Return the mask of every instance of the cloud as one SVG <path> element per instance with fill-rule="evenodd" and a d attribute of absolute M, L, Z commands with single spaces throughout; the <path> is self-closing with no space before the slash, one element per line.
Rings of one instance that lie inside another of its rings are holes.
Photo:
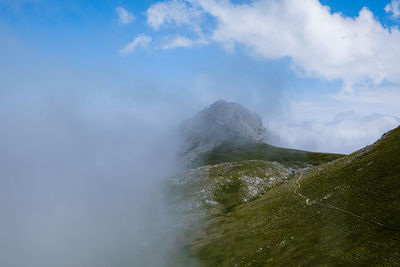
<path fill-rule="evenodd" d="M 164 44 L 162 46 L 163 49 L 171 49 L 179 47 L 184 47 L 189 48 L 193 46 L 194 42 L 191 40 L 185 37 L 179 35 L 177 36 L 171 40 L 170 40 Z"/>
<path fill-rule="evenodd" d="M 192 40 L 186 37 L 179 35 L 178 35 L 172 39 L 169 40 L 163 44 L 161 46 L 162 49 L 172 49 L 182 47 L 186 48 L 190 48 L 196 45 L 203 45 L 207 44 L 207 40 L 203 39 Z"/>
<path fill-rule="evenodd" d="M 197 31 L 199 30 L 198 24 L 201 16 L 203 12 L 193 3 L 189 1 L 179 0 L 174 0 L 172 1 L 160 2 L 153 5 L 147 10 L 147 24 L 154 29 L 157 30 L 164 24 L 171 24 L 175 26 L 190 25 Z"/>
<path fill-rule="evenodd" d="M 397 86 L 380 86 L 373 88 L 357 88 L 355 92 L 347 93 L 349 92 L 340 92 L 337 94 L 331 96 L 332 99 L 337 100 L 342 102 L 344 101 L 356 103 L 367 104 L 373 104 L 376 109 L 378 104 L 382 104 L 388 107 L 392 106 L 397 108 L 395 112 L 391 112 L 395 114 L 400 114 L 400 111 L 398 103 L 400 103 L 400 88 Z"/>
<path fill-rule="evenodd" d="M 385 9 L 386 13 L 390 13 L 392 14 L 392 18 L 396 19 L 400 17 L 400 1 L 398 0 L 392 0 L 391 3 L 387 4 L 385 7 Z"/>
<path fill-rule="evenodd" d="M 117 13 L 119 18 L 119 22 L 122 24 L 128 24 L 132 23 L 135 19 L 135 17 L 132 13 L 127 11 L 127 10 L 122 7 L 118 7 L 115 9 Z"/>
<path fill-rule="evenodd" d="M 157 30 L 163 25 L 177 26 L 188 25 L 205 28 L 210 26 L 200 23 L 199 17 L 210 16 L 215 19 L 215 26 L 212 30 L 209 38 L 215 42 L 222 44 L 227 50 L 233 50 L 236 45 L 243 46 L 252 56 L 264 59 L 290 58 L 295 72 L 298 76 L 317 78 L 331 81 L 336 80 L 343 80 L 343 88 L 348 91 L 352 91 L 357 85 L 364 84 L 378 85 L 385 82 L 400 83 L 400 32 L 397 27 L 387 28 L 382 25 L 368 8 L 362 8 L 357 17 L 348 17 L 340 13 L 332 13 L 329 7 L 315 0 L 258 0 L 245 4 L 234 4 L 229 1 L 201 0 L 169 1 L 157 3 L 148 9 L 148 24 Z"/>
<path fill-rule="evenodd" d="M 134 52 L 137 47 L 146 47 L 152 40 L 152 38 L 148 36 L 142 34 L 138 36 L 134 39 L 134 40 L 123 48 L 120 52 L 121 55 L 126 55 Z"/>
<path fill-rule="evenodd" d="M 109 90 L 110 72 L 94 72 L 81 75 L 71 68 L 60 66 L 42 55 L 23 56 L 12 54 L 13 58 L 25 58 L 24 64 L 37 66 L 28 72 L 21 72 L 21 68 L 15 68 L 4 62 L 0 64 L 8 67 L 0 88 L 0 124 L 2 128 L 0 142 L 0 208 L 1 212 L 0 229 L 0 266 L 39 266 L 44 267 L 61 266 L 165 266 L 165 262 L 170 262 L 171 255 L 180 254 L 176 238 L 181 231 L 168 209 L 163 189 L 165 182 L 177 166 L 175 155 L 179 148 L 179 140 L 174 134 L 175 125 L 186 112 L 176 102 L 172 97 L 164 96 L 139 82 L 134 85 L 129 82 L 129 90 L 122 89 L 116 80 L 111 82 L 113 90 Z M 38 64 L 36 58 L 40 58 L 42 64 Z"/>
<path fill-rule="evenodd" d="M 372 143 L 381 137 L 382 134 L 400 125 L 400 119 L 395 117 L 375 113 L 368 115 L 360 115 L 352 111 L 349 112 L 339 113 L 332 120 L 324 122 L 310 121 L 306 121 L 299 123 L 292 123 L 284 124 L 278 123 L 267 125 L 268 129 L 272 130 L 272 143 L 282 146 L 302 149 L 316 151 L 343 153 L 350 153 Z"/>

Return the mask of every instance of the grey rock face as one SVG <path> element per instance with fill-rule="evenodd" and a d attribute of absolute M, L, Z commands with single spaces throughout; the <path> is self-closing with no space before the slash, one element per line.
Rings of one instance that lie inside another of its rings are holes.
<path fill-rule="evenodd" d="M 190 160 L 200 154 L 211 150 L 215 147 L 226 141 L 240 140 L 240 142 L 263 142 L 266 131 L 264 127 L 260 116 L 251 112 L 237 103 L 232 103 L 221 100 L 218 100 L 207 108 L 204 109 L 191 119 L 184 122 L 181 126 L 181 131 L 184 141 L 184 152 L 188 158 Z"/>

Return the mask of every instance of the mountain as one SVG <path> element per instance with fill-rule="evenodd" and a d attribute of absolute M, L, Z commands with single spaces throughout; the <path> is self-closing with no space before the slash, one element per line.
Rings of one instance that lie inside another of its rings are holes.
<path fill-rule="evenodd" d="M 218 101 L 185 123 L 183 127 L 187 137 L 186 155 L 191 154 L 195 159 L 187 170 L 171 179 L 168 186 L 171 208 L 183 230 L 179 242 L 188 255 L 198 260 L 201 266 L 285 266 L 344 265 L 348 266 L 361 265 L 400 266 L 400 127 L 389 132 L 375 143 L 349 155 L 318 153 L 276 147 L 265 143 L 261 133 L 265 130 L 258 116 L 235 104 Z M 242 119 L 236 124 L 229 112 L 243 112 Z M 253 118 L 248 124 L 246 118 Z"/>
<path fill-rule="evenodd" d="M 191 255 L 199 259 L 204 266 L 279 266 L 330 265 L 365 266 L 375 265 L 384 266 L 400 266 L 400 127 L 386 134 L 374 144 L 349 155 L 315 167 L 307 167 L 289 175 L 280 182 L 269 187 L 256 198 L 247 202 L 239 202 L 234 206 L 204 220 L 199 227 L 188 230 L 185 239 L 187 249 Z M 226 179 L 233 176 L 229 173 L 220 172 L 215 179 Z M 254 166 L 242 167 L 241 172 L 253 172 Z M 229 187 L 232 198 L 240 189 Z M 230 199 L 221 191 L 216 190 L 222 194 L 222 199 Z M 259 168 L 269 169 L 268 165 Z"/>
<path fill-rule="evenodd" d="M 188 227 L 199 220 L 220 214 L 232 209 L 236 206 L 253 200 L 263 194 L 272 187 L 287 180 L 291 174 L 343 157 L 339 154 L 319 153 L 276 147 L 263 142 L 265 130 L 261 118 L 256 114 L 249 111 L 240 105 L 219 100 L 200 112 L 193 118 L 183 123 L 181 128 L 185 139 L 186 151 L 185 155 L 189 168 L 183 173 L 175 176 L 171 181 L 169 191 L 174 206 L 179 216 L 179 223 L 184 227 Z"/>
<path fill-rule="evenodd" d="M 247 160 L 263 160 L 283 162 L 301 162 L 314 165 L 338 158 L 342 156 L 337 154 L 319 153 L 315 153 L 290 149 L 280 148 L 267 144 L 265 137 L 266 131 L 261 118 L 258 114 L 251 112 L 239 104 L 218 100 L 207 108 L 203 109 L 191 119 L 182 123 L 181 130 L 184 145 L 183 154 L 186 162 L 192 167 L 228 162 L 233 162 Z"/>
<path fill-rule="evenodd" d="M 182 123 L 181 127 L 181 131 L 184 142 L 184 153 L 189 160 L 195 160 L 197 156 L 210 151 L 215 147 L 227 141 L 247 143 L 258 143 L 264 141 L 266 131 L 264 127 L 260 116 L 251 112 L 237 103 L 225 102 L 227 101 L 219 100 L 201 111 L 191 119 Z"/>

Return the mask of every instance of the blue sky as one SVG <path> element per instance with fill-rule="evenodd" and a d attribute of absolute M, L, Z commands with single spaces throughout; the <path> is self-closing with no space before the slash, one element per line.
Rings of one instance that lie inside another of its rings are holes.
<path fill-rule="evenodd" d="M 299 8 L 293 0 L 228 1 L 88 1 L 0 0 L 0 80 L 0 90 L 4 105 L 12 106 L 13 101 L 25 100 L 34 105 L 38 99 L 50 97 L 61 99 L 67 94 L 82 102 L 103 110 L 111 108 L 127 110 L 156 123 L 158 111 L 162 109 L 166 120 L 176 123 L 219 98 L 239 102 L 262 115 L 265 123 L 274 133 L 270 141 L 280 145 L 305 149 L 349 152 L 378 138 L 381 133 L 398 124 L 400 95 L 397 65 L 392 59 L 400 56 L 398 31 L 399 19 L 394 10 L 384 9 L 389 3 L 395 8 L 395 1 L 307 1 Z M 121 8 L 135 18 L 124 22 L 115 8 Z M 337 132 L 337 142 L 326 144 L 326 138 L 334 138 L 331 132 Z M 128 51 L 122 52 L 140 36 L 144 37 Z M 369 10 L 361 20 L 358 13 L 364 6 Z M 345 34 L 350 41 L 341 43 L 340 38 Z M 266 21 L 279 25 L 276 31 Z M 321 38 L 319 42 L 308 41 L 311 37 Z M 251 16 L 261 16 L 259 20 L 251 21 Z M 300 137 L 292 138 L 292 132 L 300 133 Z M 331 7 L 329 12 L 325 12 L 323 5 Z M 337 122 L 345 114 L 352 114 Z M 375 122 L 366 125 L 366 120 Z M 224 18 L 221 9 L 227 14 Z M 241 19 L 245 22 L 236 24 Z"/>

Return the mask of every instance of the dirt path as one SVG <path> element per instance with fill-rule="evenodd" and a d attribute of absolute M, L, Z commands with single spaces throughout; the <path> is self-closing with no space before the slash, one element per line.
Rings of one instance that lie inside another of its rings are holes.
<path fill-rule="evenodd" d="M 400 231 L 400 229 L 397 229 L 380 222 L 373 219 L 368 218 L 351 212 L 334 206 L 328 205 L 323 205 L 314 201 L 312 201 L 307 197 L 302 194 L 297 192 L 297 191 L 301 186 L 300 181 L 303 175 L 304 174 L 300 174 L 300 176 L 295 182 L 297 186 L 294 190 L 293 193 L 304 199 L 307 206 L 309 206 L 318 205 L 322 207 L 336 210 L 358 218 L 375 224 L 387 229 L 395 231 Z"/>
<path fill-rule="evenodd" d="M 297 188 L 294 189 L 294 193 L 300 197 L 305 199 L 305 201 L 306 205 L 310 206 L 314 204 L 310 204 L 310 199 L 300 193 L 297 192 L 297 191 L 300 187 L 301 186 L 299 182 L 302 177 L 302 174 L 300 174 L 300 176 L 296 181 Z"/>

